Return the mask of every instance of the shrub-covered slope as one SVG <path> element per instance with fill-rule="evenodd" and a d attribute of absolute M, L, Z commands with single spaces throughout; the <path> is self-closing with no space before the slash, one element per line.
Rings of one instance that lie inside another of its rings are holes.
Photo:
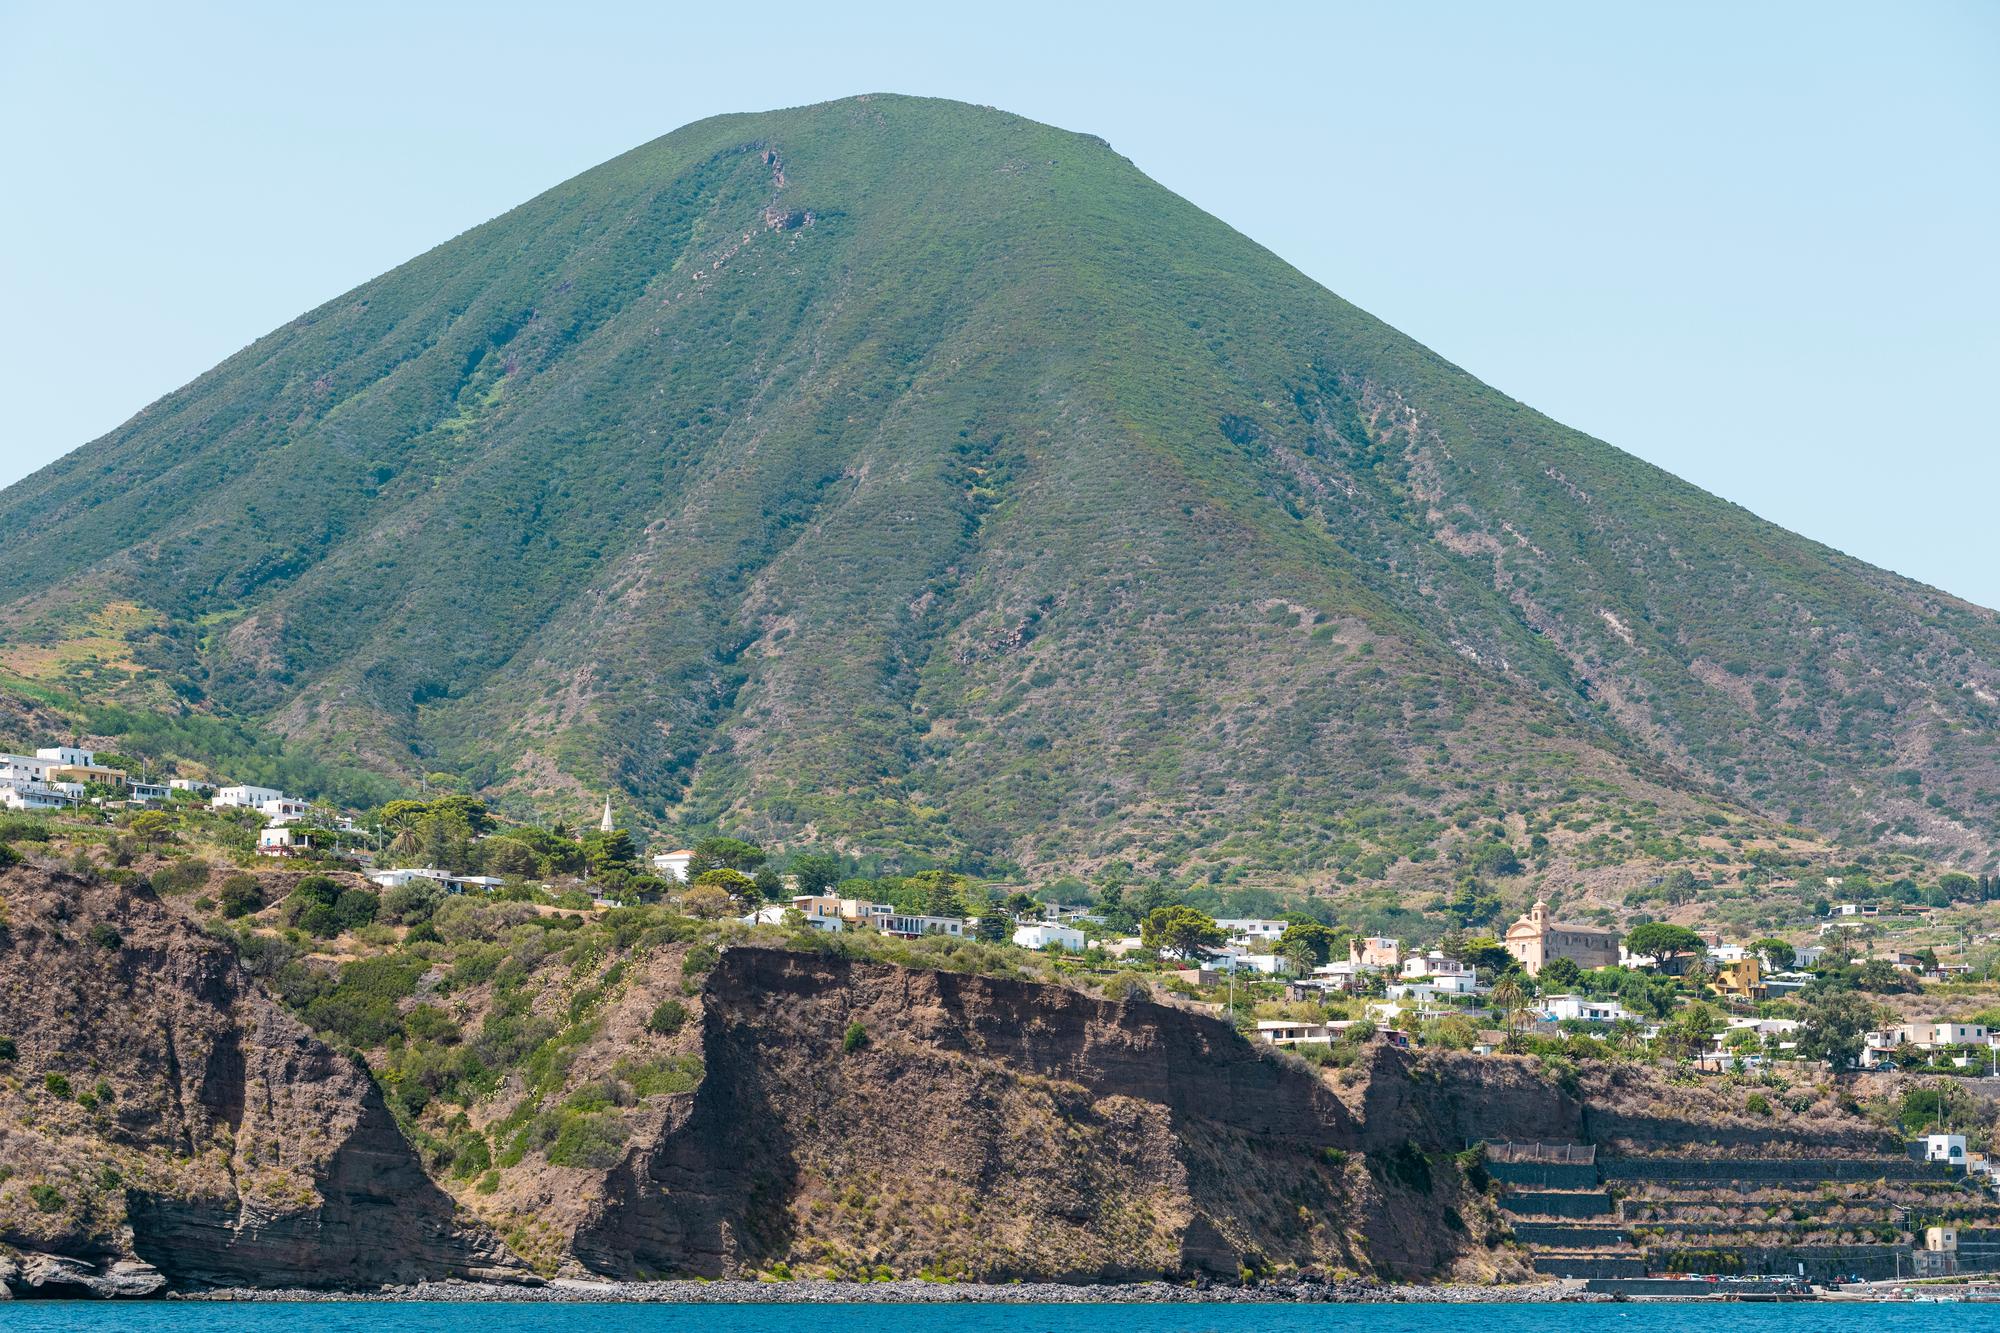
<path fill-rule="evenodd" d="M 284 326 L 119 428 L 0 495 L 0 671 L 110 697 L 266 722 L 309 751 L 405 773 L 452 767 L 495 791 L 575 802 L 614 783 L 658 821 L 733 818 L 772 833 L 1039 867 L 1206 857 L 1290 872 L 1381 863 L 1429 845 L 1442 815 L 1676 803 L 1702 791 L 1851 837 L 1895 837 L 1966 855 L 2000 829 L 2000 635 L 1992 614 L 1807 542 L 1505 399 L 1150 181 L 1099 140 L 953 102 L 879 96 L 697 123 L 587 173 Z"/>

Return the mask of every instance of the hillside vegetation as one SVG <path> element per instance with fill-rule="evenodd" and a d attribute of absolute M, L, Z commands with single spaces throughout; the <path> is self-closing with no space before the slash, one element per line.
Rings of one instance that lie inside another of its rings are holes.
<path fill-rule="evenodd" d="M 1506 399 L 1153 183 L 1098 139 L 955 103 L 882 96 L 699 122 L 609 162 L 301 317 L 0 497 L 0 671 L 19 695 L 120 718 L 184 717 L 184 751 L 258 734 L 348 789 L 443 769 L 513 807 L 582 813 L 615 787 L 656 827 L 715 828 L 989 870 L 1255 873 L 1387 882 L 1478 851 L 1482 829 L 1563 839 L 1681 837 L 1707 818 L 1777 837 L 1786 823 L 1852 842 L 1890 842 L 1983 870 L 2000 827 L 2000 631 L 1993 614 L 1808 542 Z"/>

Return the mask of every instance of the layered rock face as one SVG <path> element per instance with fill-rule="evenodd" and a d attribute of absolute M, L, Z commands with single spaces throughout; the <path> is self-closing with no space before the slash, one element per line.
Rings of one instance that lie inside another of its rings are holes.
<path fill-rule="evenodd" d="M 595 1272 L 733 1273 L 827 1264 L 856 1273 L 882 1268 L 990 1278 L 1110 1278 L 1236 1274 L 1278 1265 L 1392 1275 L 1505 1268 L 1475 1234 L 1481 1207 L 1450 1163 L 1409 1165 L 1444 1143 L 1424 1118 L 1369 1126 L 1306 1065 L 1253 1049 L 1215 1018 L 1151 1003 L 1112 1003 L 1054 987 L 955 973 L 919 971 L 777 949 L 732 948 L 710 975 L 703 999 L 705 1083 L 607 1178 L 602 1205 L 574 1237 L 573 1254 Z"/>
<path fill-rule="evenodd" d="M 349 1287 L 448 1275 L 505 1277 L 522 1271 L 495 1240 L 458 1220 L 452 1200 L 429 1180 L 363 1066 L 325 1046 L 245 975 L 229 945 L 210 939 L 147 894 L 22 866 L 0 877 L 10 927 L 0 939 L 0 1030 L 16 1047 L 0 1086 L 0 1243 L 21 1255 L 1 1277 L 21 1291 L 131 1295 L 162 1285 L 244 1284 Z"/>

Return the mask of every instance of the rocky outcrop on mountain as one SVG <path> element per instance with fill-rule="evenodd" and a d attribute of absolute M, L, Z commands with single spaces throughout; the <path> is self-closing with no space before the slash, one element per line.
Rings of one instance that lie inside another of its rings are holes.
<path fill-rule="evenodd" d="M 143 891 L 24 865 L 0 876 L 8 926 L 0 940 L 0 1026 L 13 1051 L 0 1084 L 0 1245 L 16 1253 L 0 1278 L 22 1294 L 140 1295 L 163 1285 L 276 1284 L 337 1288 L 442 1276 L 516 1278 L 524 1271 L 493 1238 L 458 1218 L 451 1198 L 430 1181 L 363 1066 L 321 1042 L 246 976 L 229 944 L 209 938 Z"/>

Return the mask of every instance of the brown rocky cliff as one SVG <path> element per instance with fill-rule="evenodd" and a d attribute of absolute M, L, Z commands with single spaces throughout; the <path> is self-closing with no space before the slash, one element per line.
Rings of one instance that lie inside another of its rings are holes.
<path fill-rule="evenodd" d="M 1459 1218 L 1479 1209 L 1448 1160 L 1420 1175 L 1374 1169 L 1362 1149 L 1409 1139 L 1393 1127 L 1370 1133 L 1307 1065 L 1253 1048 L 1217 1019 L 1150 1003 L 1109 1003 L 1065 989 L 975 975 L 899 968 L 817 953 L 745 947 L 726 950 L 703 993 L 705 1082 L 670 1114 L 657 1140 L 637 1146 L 608 1177 L 603 1200 L 574 1238 L 573 1255 L 595 1272 L 720 1274 L 767 1270 L 928 1272 L 982 1277 L 1131 1278 L 1291 1267 L 1396 1274 L 1492 1270 L 1495 1261 Z"/>
<path fill-rule="evenodd" d="M 428 1179 L 363 1067 L 324 1045 L 245 976 L 228 944 L 211 940 L 149 895 L 51 870 L 23 866 L 0 875 L 10 926 L 0 944 L 0 1020 L 18 1052 L 0 1083 L 0 1163 L 12 1172 L 0 1190 L 0 1243 L 24 1251 L 65 1255 L 102 1267 L 136 1257 L 181 1286 L 242 1283 L 344 1287 L 458 1274 L 504 1276 L 521 1271 L 495 1241 L 457 1219 L 451 1200 Z"/>

